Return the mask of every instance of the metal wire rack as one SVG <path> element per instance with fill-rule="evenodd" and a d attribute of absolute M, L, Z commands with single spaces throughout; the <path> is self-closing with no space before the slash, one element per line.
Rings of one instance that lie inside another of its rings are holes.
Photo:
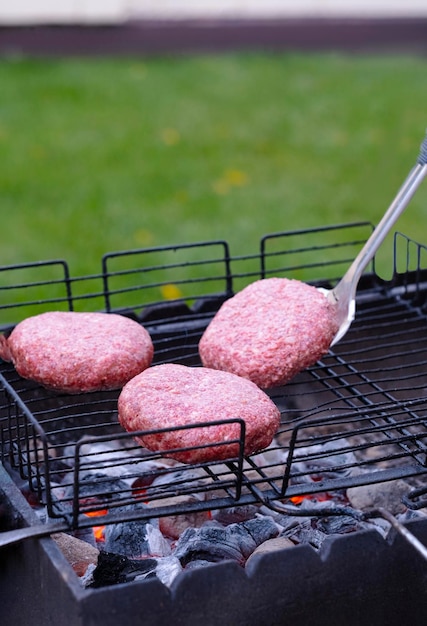
<path fill-rule="evenodd" d="M 49 518 L 63 519 L 72 528 L 236 506 L 293 501 L 334 492 L 337 496 L 349 487 L 404 478 L 413 480 L 417 507 L 427 469 L 427 355 L 426 310 L 427 279 L 426 248 L 397 233 L 394 239 L 393 277 L 386 281 L 377 276 L 374 264 L 359 284 L 356 319 L 347 335 L 320 361 L 282 387 L 268 391 L 282 413 L 282 423 L 270 448 L 249 457 L 243 457 L 244 423 L 235 416 L 241 432 L 236 439 L 241 453 L 234 459 L 208 464 L 181 465 L 164 455 L 143 449 L 117 424 L 117 390 L 73 396 L 56 394 L 18 376 L 12 365 L 0 360 L 0 458 L 10 472 L 18 474 L 41 504 L 46 505 Z M 24 317 L 50 310 L 98 310 L 121 313 L 139 321 L 150 331 L 155 348 L 154 364 L 172 362 L 199 367 L 198 342 L 207 324 L 224 300 L 253 280 L 270 276 L 286 276 L 329 288 L 340 278 L 373 229 L 367 222 L 267 235 L 261 239 L 259 253 L 233 258 L 226 242 L 217 241 L 105 254 L 100 274 L 73 278 L 65 261 L 60 260 L 0 268 L 0 326 L 6 334 Z"/>

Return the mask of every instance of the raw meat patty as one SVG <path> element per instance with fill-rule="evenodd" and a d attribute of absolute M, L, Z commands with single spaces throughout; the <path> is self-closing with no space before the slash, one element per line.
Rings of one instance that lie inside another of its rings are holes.
<path fill-rule="evenodd" d="M 222 420 L 241 418 L 246 423 L 245 454 L 249 454 L 267 447 L 271 442 L 280 422 L 280 411 L 264 392 L 251 382 L 232 374 L 200 367 L 191 367 L 175 364 L 162 364 L 148 369 L 128 382 L 122 390 L 118 400 L 119 422 L 129 432 L 175 427 Z M 153 451 L 159 451 L 184 463 L 206 462 L 234 457 L 239 453 L 239 444 L 213 445 L 238 438 L 240 434 L 240 425 L 235 423 L 224 424 L 178 430 L 170 430 L 156 434 L 145 434 L 136 438 L 141 445 Z M 177 452 L 168 452 L 176 448 L 186 448 L 211 444 L 207 447 Z"/>
<path fill-rule="evenodd" d="M 231 372 L 252 381 L 262 388 L 270 388 L 284 384 L 300 371 L 313 364 L 326 353 L 338 329 L 338 324 L 334 308 L 316 288 L 300 281 L 283 278 L 270 278 L 257 281 L 248 286 L 224 303 L 208 326 L 199 343 L 199 352 L 203 365 L 207 367 Z"/>
<path fill-rule="evenodd" d="M 48 388 L 63 392 L 74 393 L 121 388 L 126 382 L 149 366 L 153 356 L 153 345 L 149 333 L 138 323 L 121 315 L 102 313 L 78 312 L 56 312 L 45 313 L 28 318 L 18 324 L 7 339 L 3 337 L 0 343 L 0 355 L 3 359 L 12 361 L 17 371 L 22 377 L 33 380 Z"/>

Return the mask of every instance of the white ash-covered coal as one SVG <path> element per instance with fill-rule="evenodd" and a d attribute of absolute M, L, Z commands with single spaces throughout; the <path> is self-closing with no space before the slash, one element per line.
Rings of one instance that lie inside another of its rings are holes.
<path fill-rule="evenodd" d="M 247 521 L 228 525 L 224 527 L 214 524 L 210 524 L 198 529 L 187 528 L 176 543 L 174 553 L 184 566 L 191 562 L 193 566 L 200 563 L 209 563 L 227 559 L 234 560 L 241 564 L 245 563 L 247 559 L 260 544 L 279 535 L 279 529 L 271 517 L 257 515 L 256 517 Z"/>
<path fill-rule="evenodd" d="M 369 517 L 369 511 L 385 506 L 402 523 L 417 517 L 427 517 L 426 510 L 409 511 L 401 500 L 412 488 L 410 482 L 397 480 L 293 497 L 289 499 L 218 507 L 218 494 L 226 490 L 227 478 L 232 478 L 230 467 L 219 463 L 214 467 L 188 466 L 164 457 L 144 459 L 139 448 L 132 448 L 114 440 L 107 442 L 87 442 L 80 448 L 78 494 L 79 511 L 88 516 L 104 516 L 112 512 L 118 520 L 73 531 L 69 541 L 55 539 L 85 586 L 96 587 L 156 577 L 169 587 L 182 571 L 211 565 L 223 561 L 234 561 L 243 567 L 258 554 L 308 544 L 317 551 L 328 537 L 374 529 L 385 539 L 391 530 L 391 524 L 380 516 Z M 294 485 L 316 484 L 326 478 L 349 477 L 355 470 L 354 453 L 342 438 L 321 446 L 317 444 L 299 449 L 294 458 L 292 480 Z M 275 445 L 258 456 L 259 465 L 264 467 L 265 474 L 284 474 L 287 453 Z M 65 480 L 57 485 L 57 494 L 61 494 L 63 506 L 71 512 L 76 497 L 74 484 L 65 472 Z M 64 449 L 63 456 L 70 463 L 74 457 L 73 450 Z M 258 473 L 249 465 L 245 469 L 247 478 Z M 38 508 L 41 520 L 45 518 L 45 509 L 32 502 Z M 26 493 L 25 484 L 21 482 L 21 490 Z M 159 515 L 159 504 L 165 510 Z"/>

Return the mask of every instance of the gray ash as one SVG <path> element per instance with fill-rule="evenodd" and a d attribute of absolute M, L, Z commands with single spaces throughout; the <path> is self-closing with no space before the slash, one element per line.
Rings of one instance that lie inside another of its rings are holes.
<path fill-rule="evenodd" d="M 230 559 L 243 564 L 254 550 L 263 542 L 275 537 L 279 534 L 279 529 L 271 518 L 262 516 L 240 523 L 231 524 L 225 527 L 215 525 L 202 527 L 198 529 L 188 528 L 183 532 L 177 543 L 173 555 L 178 558 L 184 567 L 191 561 L 217 562 L 226 559 Z"/>

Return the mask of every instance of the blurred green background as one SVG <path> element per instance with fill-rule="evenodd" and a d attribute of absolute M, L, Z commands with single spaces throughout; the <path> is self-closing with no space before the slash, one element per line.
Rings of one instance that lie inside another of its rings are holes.
<path fill-rule="evenodd" d="M 229 242 L 233 255 L 256 252 L 261 234 L 365 219 L 377 223 L 415 162 L 427 125 L 427 61 L 422 57 L 330 54 L 239 53 L 231 54 L 176 57 L 134 58 L 4 59 L 0 61 L 0 187 L 1 227 L 0 266 L 54 258 L 67 259 L 73 276 L 99 271 L 100 259 L 104 252 L 222 238 Z M 427 184 L 421 188 L 396 227 L 423 244 L 427 242 L 426 210 Z M 384 268 L 390 263 L 391 250 L 384 244 Z"/>

